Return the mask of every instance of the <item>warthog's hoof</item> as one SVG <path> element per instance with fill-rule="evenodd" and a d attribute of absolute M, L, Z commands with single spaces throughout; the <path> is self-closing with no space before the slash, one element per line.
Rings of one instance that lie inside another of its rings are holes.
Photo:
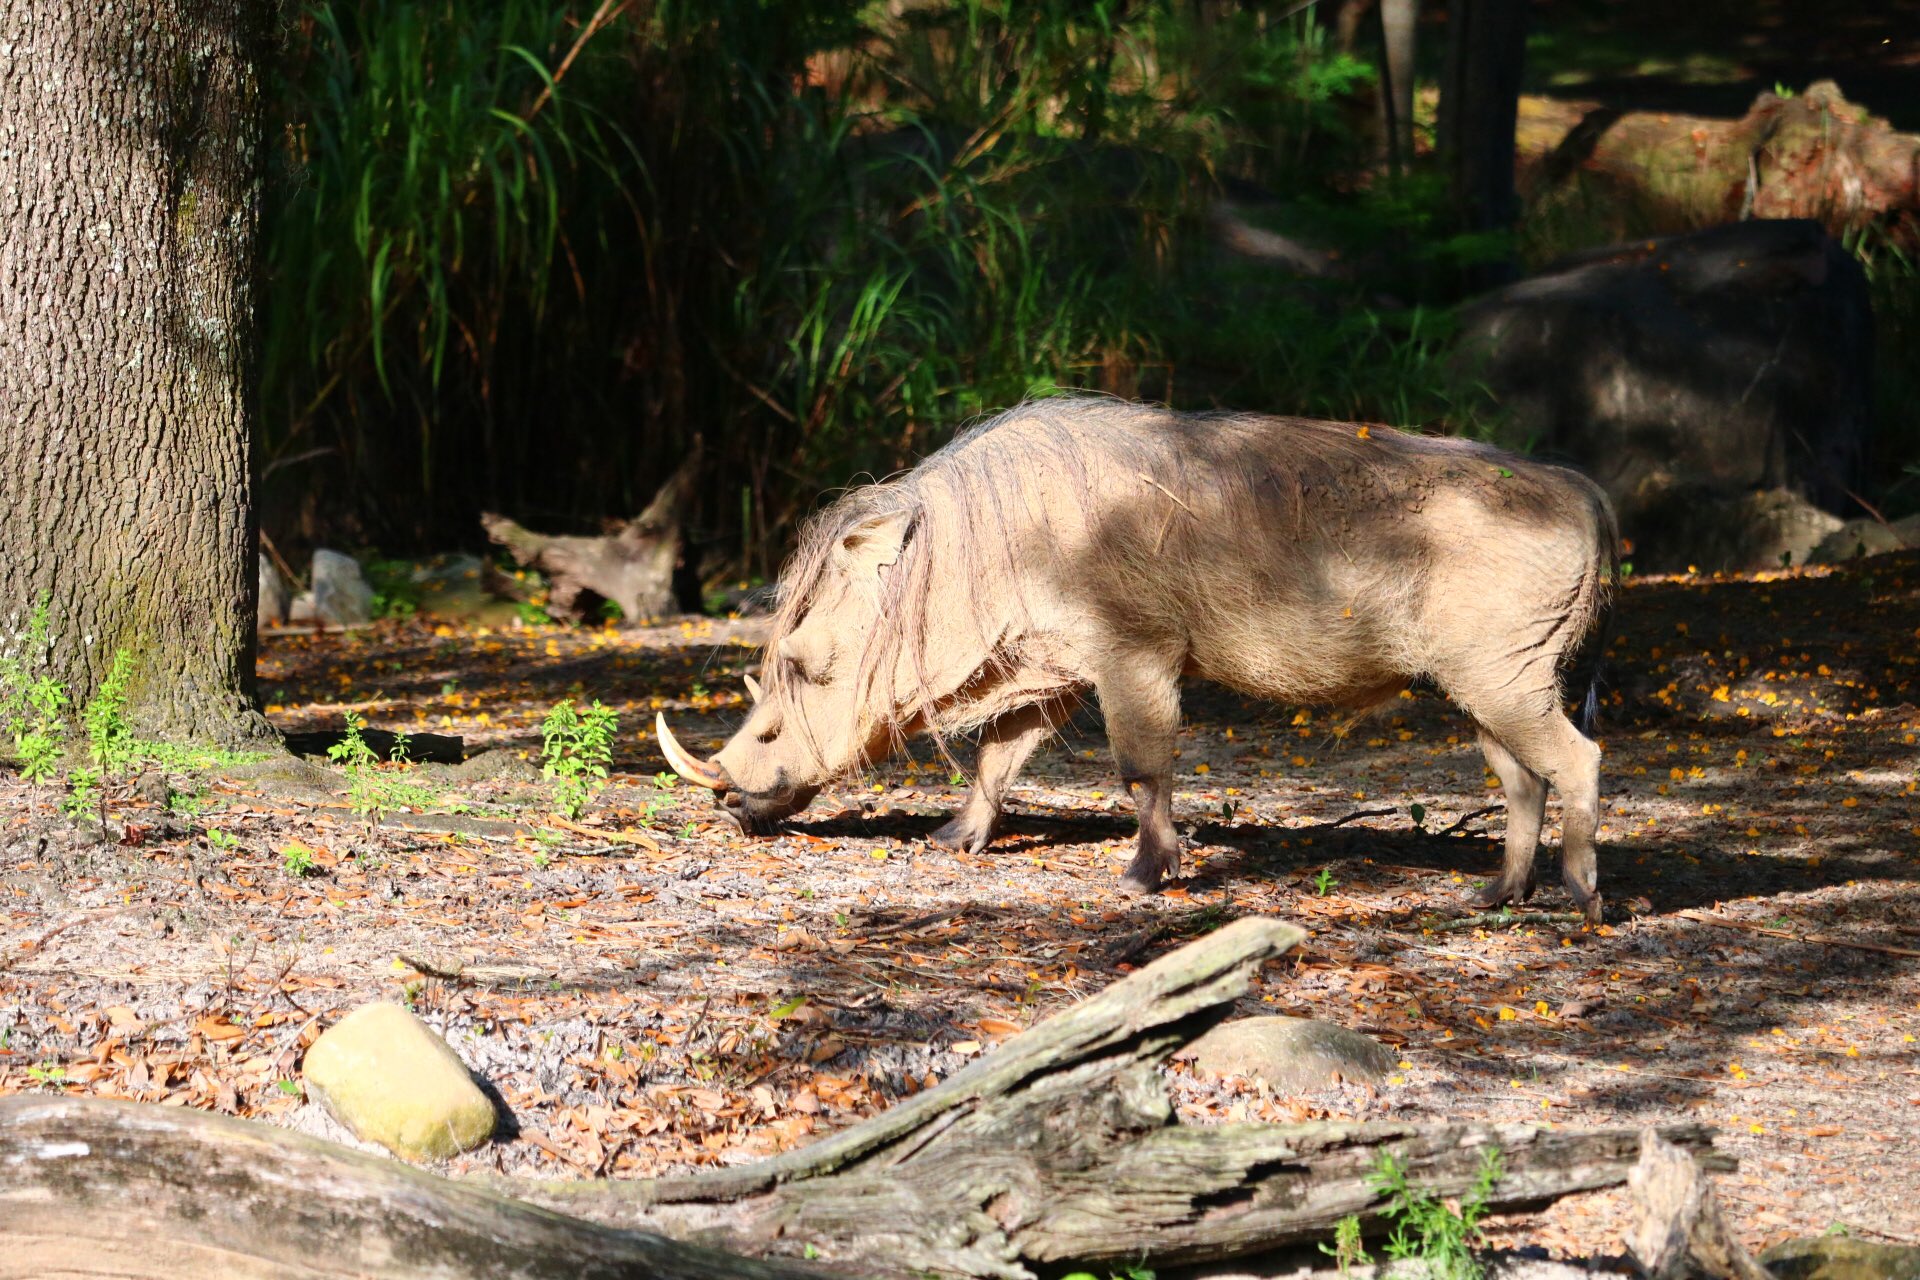
<path fill-rule="evenodd" d="M 1485 910 L 1496 909 L 1504 905 L 1525 903 L 1532 895 L 1535 887 L 1534 877 L 1530 874 L 1517 883 L 1510 881 L 1504 876 L 1494 881 L 1475 898 L 1476 905 Z"/>
<path fill-rule="evenodd" d="M 991 819 L 983 821 L 964 812 L 953 818 L 929 835 L 928 840 L 936 846 L 973 855 L 982 852 L 992 841 L 994 824 Z"/>
<path fill-rule="evenodd" d="M 1144 895 L 1157 892 L 1167 878 L 1177 872 L 1179 861 L 1179 851 L 1177 843 L 1170 852 L 1143 846 L 1122 876 L 1121 887 L 1123 891 Z"/>

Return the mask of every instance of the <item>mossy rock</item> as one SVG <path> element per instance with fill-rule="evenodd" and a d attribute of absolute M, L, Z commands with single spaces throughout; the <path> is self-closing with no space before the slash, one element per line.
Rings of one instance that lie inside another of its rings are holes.
<path fill-rule="evenodd" d="M 1780 1280 L 1920 1280 L 1920 1248 L 1834 1236 L 1788 1241 L 1765 1250 L 1760 1261 Z"/>

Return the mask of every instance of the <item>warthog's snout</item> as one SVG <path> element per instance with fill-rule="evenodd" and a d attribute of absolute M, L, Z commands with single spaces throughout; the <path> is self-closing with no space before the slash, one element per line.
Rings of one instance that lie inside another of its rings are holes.
<path fill-rule="evenodd" d="M 717 758 L 703 762 L 696 759 L 677 741 L 661 713 L 656 716 L 656 734 L 666 760 L 685 781 L 714 790 L 718 806 L 744 833 L 752 835 L 771 835 L 781 821 L 804 809 L 818 793 L 819 788 L 794 785 L 783 772 L 777 775 L 774 787 L 759 791 L 748 791 L 740 788 Z"/>
<path fill-rule="evenodd" d="M 806 808 L 818 792 L 818 788 L 799 787 L 787 784 L 783 778 L 780 785 L 769 791 L 753 793 L 740 790 L 730 785 L 716 794 L 717 803 L 731 820 L 746 834 L 760 836 L 772 835 L 781 821 Z"/>

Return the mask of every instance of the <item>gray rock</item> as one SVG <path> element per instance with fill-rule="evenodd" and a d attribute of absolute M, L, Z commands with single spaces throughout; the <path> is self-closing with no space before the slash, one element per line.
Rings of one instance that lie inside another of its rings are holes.
<path fill-rule="evenodd" d="M 1783 1242 L 1766 1250 L 1759 1260 L 1780 1280 L 1920 1280 L 1920 1248 L 1841 1237 L 1823 1237 Z"/>
<path fill-rule="evenodd" d="M 286 581 L 266 555 L 260 553 L 257 557 L 258 576 L 257 624 L 261 626 L 278 625 L 286 621 L 290 602 L 290 592 Z"/>
<path fill-rule="evenodd" d="M 1187 1051 L 1199 1070 L 1220 1076 L 1242 1076 L 1263 1081 L 1282 1094 L 1317 1090 L 1335 1082 L 1378 1083 L 1397 1063 L 1393 1052 L 1363 1034 L 1327 1022 L 1283 1016 L 1268 1016 L 1233 1020 L 1220 1025 L 1194 1042 Z"/>
<path fill-rule="evenodd" d="M 1858 480 L 1871 421 L 1872 317 L 1867 282 L 1857 262 L 1814 221 L 1757 220 L 1595 251 L 1485 297 L 1465 309 L 1454 360 L 1461 374 L 1489 391 L 1514 438 L 1579 464 L 1609 492 L 1642 572 L 1707 566 L 1715 557 L 1691 541 L 1701 509 L 1769 490 L 1786 490 L 1825 510 L 1840 510 Z M 1775 567 L 1777 559 L 1712 567 Z"/>
<path fill-rule="evenodd" d="M 1887 523 L 1871 519 L 1857 519 L 1838 526 L 1812 550 L 1810 558 L 1813 563 L 1840 563 L 1862 556 L 1871 556 L 1887 552 L 1920 547 L 1920 515 L 1914 515 Z"/>
<path fill-rule="evenodd" d="M 311 569 L 313 606 L 318 621 L 334 625 L 347 626 L 369 623 L 372 618 L 373 592 L 356 561 L 352 557 L 330 550 L 315 550 Z"/>

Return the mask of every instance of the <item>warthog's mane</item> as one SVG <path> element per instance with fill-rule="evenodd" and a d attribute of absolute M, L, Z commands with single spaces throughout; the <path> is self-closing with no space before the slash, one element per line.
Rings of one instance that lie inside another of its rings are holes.
<path fill-rule="evenodd" d="M 1137 483 L 1139 499 L 1162 534 L 1149 555 L 1117 550 L 1144 573 L 1177 573 L 1196 551 L 1181 522 L 1205 493 L 1211 507 L 1299 528 L 1320 523 L 1349 487 L 1404 484 L 1408 455 L 1440 453 L 1496 462 L 1506 456 L 1473 441 L 1405 434 L 1386 428 L 1236 413 L 1181 413 L 1114 400 L 1074 396 L 1029 402 L 965 430 L 911 471 L 844 494 L 807 522 L 780 579 L 762 675 L 766 696 L 786 704 L 794 678 L 776 657 L 781 642 L 804 621 L 835 566 L 836 550 L 876 523 L 895 522 L 905 528 L 899 558 L 880 575 L 877 623 L 863 641 L 853 687 L 859 705 L 896 701 L 895 672 L 914 673 L 905 704 L 892 707 L 896 741 L 910 728 L 929 730 L 945 751 L 946 735 L 968 731 L 1005 708 L 993 704 L 970 708 L 966 694 L 932 687 L 924 663 L 935 588 L 967 595 L 967 609 L 956 611 L 949 596 L 939 602 L 942 625 L 951 626 L 957 611 L 968 615 L 980 634 L 980 678 L 1010 659 L 994 647 L 1002 632 L 1017 631 L 1028 606 L 1020 584 L 1051 567 L 1030 562 L 1048 554 L 1055 521 L 1092 525 L 1117 504 L 1095 487 L 1118 478 Z M 1535 485 L 1512 485 L 1525 501 L 1550 502 Z M 1256 431 L 1264 448 L 1246 447 Z M 935 564 L 942 555 L 958 557 L 958 563 Z"/>

